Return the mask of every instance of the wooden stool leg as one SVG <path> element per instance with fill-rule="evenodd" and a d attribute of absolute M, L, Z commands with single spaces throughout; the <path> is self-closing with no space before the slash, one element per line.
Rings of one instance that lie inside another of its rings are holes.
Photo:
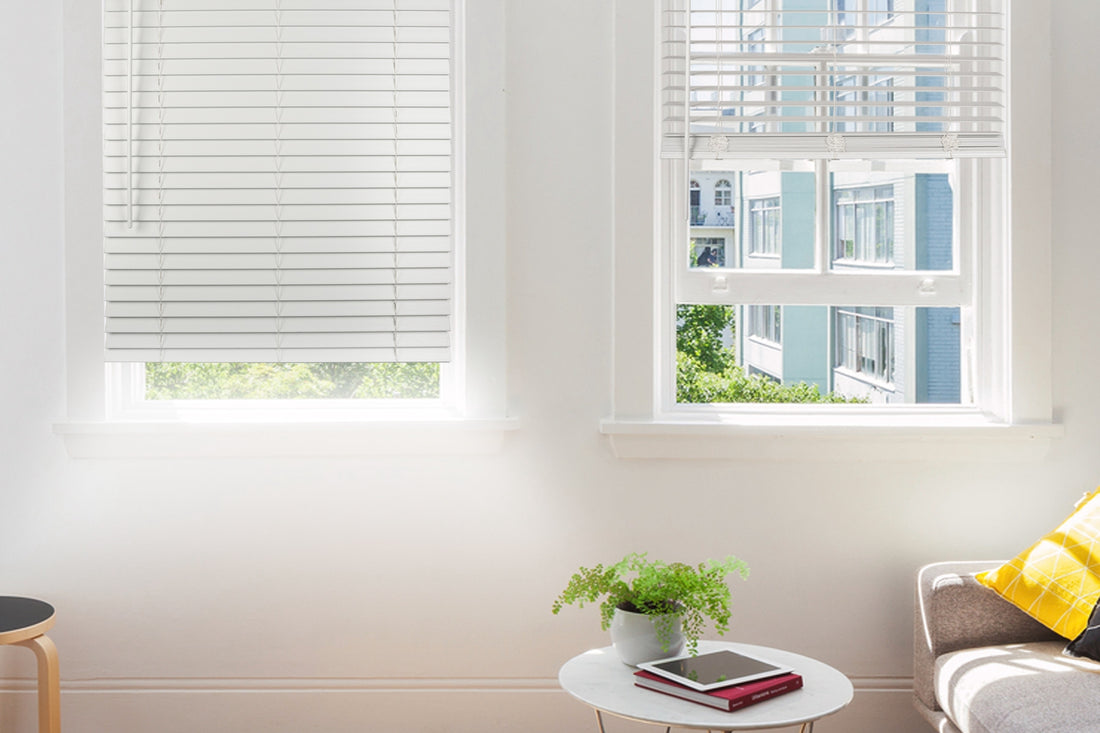
<path fill-rule="evenodd" d="M 43 635 L 17 643 L 17 645 L 27 647 L 35 653 L 38 664 L 38 705 L 39 733 L 60 733 L 59 665 L 56 646 L 47 636 Z"/>

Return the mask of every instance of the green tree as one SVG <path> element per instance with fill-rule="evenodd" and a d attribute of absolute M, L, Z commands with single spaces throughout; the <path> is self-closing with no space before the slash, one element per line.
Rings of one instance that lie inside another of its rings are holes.
<path fill-rule="evenodd" d="M 677 305 L 677 352 L 687 355 L 699 362 L 702 367 L 711 372 L 721 372 L 736 362 L 733 349 L 724 346 L 724 340 L 727 334 L 731 341 L 735 335 L 734 306 L 716 305 Z"/>
<path fill-rule="evenodd" d="M 358 398 L 391 399 L 415 399 L 434 398 L 439 396 L 439 363 L 379 363 L 370 365 L 352 396 Z"/>
<path fill-rule="evenodd" d="M 439 365 L 434 363 L 193 363 L 166 362 L 146 364 L 146 400 L 231 399 L 415 399 L 435 398 L 439 396 Z"/>
<path fill-rule="evenodd" d="M 723 345 L 728 341 L 732 342 L 736 332 L 733 306 L 715 305 L 677 305 L 677 403 L 850 403 L 867 401 L 859 398 L 851 398 L 835 393 L 822 394 L 817 385 L 804 382 L 785 385 L 759 374 L 749 375 L 737 364 L 734 348 Z"/>

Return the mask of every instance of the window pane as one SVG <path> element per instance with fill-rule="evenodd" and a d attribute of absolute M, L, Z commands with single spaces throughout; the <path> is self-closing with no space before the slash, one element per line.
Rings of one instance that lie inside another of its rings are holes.
<path fill-rule="evenodd" d="M 677 401 L 681 403 L 776 403 L 961 404 L 964 395 L 961 338 L 961 312 L 959 308 L 746 305 L 742 306 L 690 305 L 677 305 Z"/>
<path fill-rule="evenodd" d="M 161 362 L 145 364 L 145 400 L 223 399 L 431 399 L 440 397 L 439 363 L 195 363 Z"/>
<path fill-rule="evenodd" d="M 894 161 L 879 164 L 880 170 L 874 170 L 866 163 L 857 160 L 831 163 L 832 209 L 830 213 L 832 265 L 834 269 L 855 272 L 881 273 L 885 269 L 945 271 L 954 269 L 956 237 L 954 229 L 955 192 L 955 163 L 951 161 Z"/>
<path fill-rule="evenodd" d="M 757 269 L 804 269 L 814 267 L 815 183 L 811 164 L 804 161 L 790 170 L 731 169 L 691 171 L 689 183 L 690 216 L 687 258 L 688 266 Z M 705 246 L 714 247 L 713 256 L 704 254 Z"/>

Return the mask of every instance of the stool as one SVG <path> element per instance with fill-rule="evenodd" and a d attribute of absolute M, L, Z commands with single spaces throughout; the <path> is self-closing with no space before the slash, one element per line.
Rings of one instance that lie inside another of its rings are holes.
<path fill-rule="evenodd" d="M 7 596 L 0 596 L 0 644 L 19 645 L 30 649 L 36 654 L 38 673 L 38 705 L 39 733 L 60 733 L 60 708 L 58 659 L 56 646 L 44 633 L 54 625 L 55 611 L 51 605 L 37 599 Z"/>

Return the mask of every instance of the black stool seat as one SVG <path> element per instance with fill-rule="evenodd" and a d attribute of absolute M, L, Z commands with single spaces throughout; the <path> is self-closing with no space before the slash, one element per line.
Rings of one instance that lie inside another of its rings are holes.
<path fill-rule="evenodd" d="M 26 639 L 39 634 L 46 629 L 37 628 L 53 619 L 55 611 L 52 605 L 38 599 L 10 596 L 0 596 L 0 643 L 11 643 L 16 635 Z M 10 640 L 6 639 L 9 635 L 14 637 Z"/>
<path fill-rule="evenodd" d="M 58 660 L 56 646 L 44 633 L 54 625 L 55 611 L 52 605 L 38 599 L 10 596 L 0 596 L 0 645 L 18 645 L 32 650 L 36 656 L 38 671 L 38 707 L 39 733 L 60 733 L 60 701 Z"/>

